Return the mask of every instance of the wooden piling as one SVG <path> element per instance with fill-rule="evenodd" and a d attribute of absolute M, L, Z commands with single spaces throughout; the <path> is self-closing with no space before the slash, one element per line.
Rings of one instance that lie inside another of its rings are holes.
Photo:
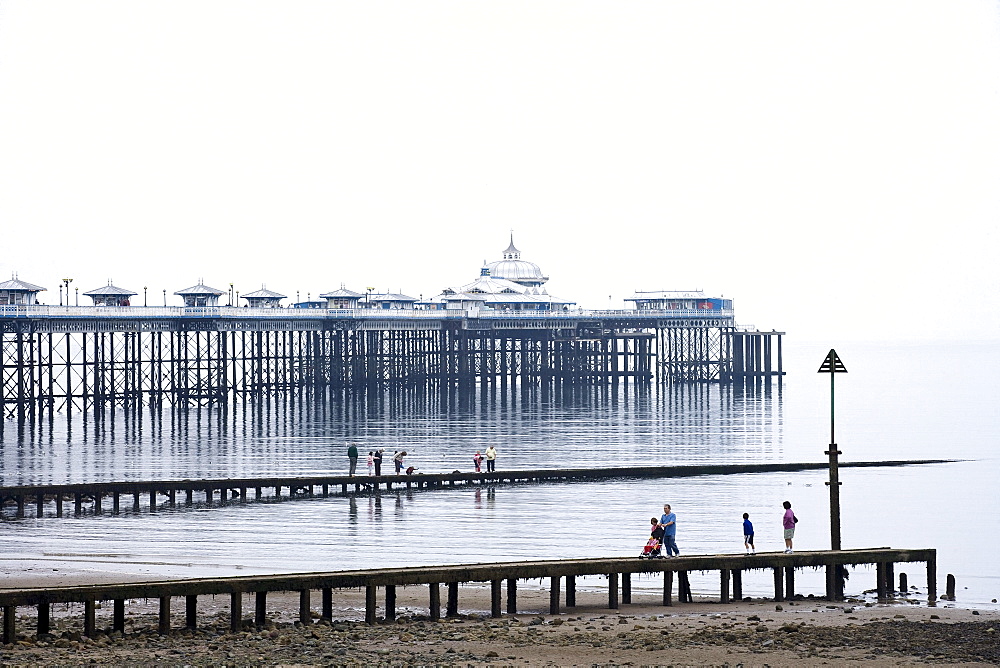
<path fill-rule="evenodd" d="M 567 608 L 576 607 L 576 598 L 575 575 L 567 575 L 565 578 L 565 589 L 566 587 L 565 604 Z"/>
<path fill-rule="evenodd" d="M 3 644 L 13 644 L 16 640 L 16 606 L 4 606 L 3 631 Z"/>
<path fill-rule="evenodd" d="M 947 574 L 946 579 L 946 594 L 945 596 L 946 600 L 953 601 L 956 599 L 956 580 L 954 574 Z"/>
<path fill-rule="evenodd" d="M 672 592 L 674 573 L 668 570 L 664 571 L 662 604 L 665 606 L 672 606 Z"/>
<path fill-rule="evenodd" d="M 733 594 L 733 598 L 737 601 L 741 601 L 743 597 L 742 588 L 742 571 L 738 569 L 732 570 Z"/>
<path fill-rule="evenodd" d="M 502 616 L 502 580 L 498 579 L 491 580 L 491 616 L 494 618 L 498 618 Z"/>
<path fill-rule="evenodd" d="M 160 596 L 159 601 L 158 631 L 162 636 L 170 633 L 170 610 L 171 596 Z"/>
<path fill-rule="evenodd" d="M 125 599 L 119 598 L 115 598 L 113 601 L 113 624 L 112 629 L 123 634 L 125 630 L 125 611 L 126 613 Z"/>
<path fill-rule="evenodd" d="M 432 621 L 436 621 L 440 619 L 440 611 L 441 607 L 440 602 L 440 590 L 439 583 L 431 583 L 428 585 L 429 591 L 429 617 Z"/>
<path fill-rule="evenodd" d="M 299 591 L 299 622 L 304 625 L 311 625 L 310 589 L 303 589 Z"/>
<path fill-rule="evenodd" d="M 376 595 L 377 587 L 374 585 L 366 585 L 366 611 L 365 620 L 366 624 L 372 625 L 376 623 L 377 619 L 376 612 L 377 601 L 376 603 Z"/>
<path fill-rule="evenodd" d="M 784 600 L 783 593 L 783 577 L 782 568 L 778 567 L 773 568 L 774 594 L 773 600 L 776 602 L 780 602 Z"/>
<path fill-rule="evenodd" d="M 615 572 L 608 574 L 609 585 L 608 586 L 608 608 L 614 610 L 619 609 L 618 584 L 619 574 Z"/>
<path fill-rule="evenodd" d="M 899 574 L 899 591 L 902 595 L 907 596 L 909 592 L 908 582 L 907 575 L 904 571 Z"/>
<path fill-rule="evenodd" d="M 459 582 L 449 582 L 447 585 L 447 594 L 446 617 L 454 617 L 458 616 L 458 606 Z"/>
<path fill-rule="evenodd" d="M 257 591 L 255 594 L 255 612 L 254 623 L 257 628 L 261 628 L 265 626 L 267 621 L 267 602 L 266 604 L 267 595 L 267 591 Z"/>
<path fill-rule="evenodd" d="M 789 566 L 785 568 L 785 586 L 784 597 L 788 600 L 794 600 L 795 594 L 795 578 L 794 567 Z"/>
<path fill-rule="evenodd" d="M 721 603 L 730 603 L 730 587 L 731 571 L 727 569 L 720 569 L 720 577 Z"/>
<path fill-rule="evenodd" d="M 510 614 L 516 614 L 517 610 L 517 582 L 516 578 L 507 578 L 507 612 Z"/>
<path fill-rule="evenodd" d="M 37 634 L 40 636 L 50 633 L 50 605 L 48 601 L 40 601 L 37 607 L 37 612 L 38 616 L 37 623 Z"/>
<path fill-rule="evenodd" d="M 396 587 L 393 585 L 385 585 L 385 614 L 384 618 L 386 622 L 396 621 Z"/>
<path fill-rule="evenodd" d="M 321 619 L 328 621 L 332 621 L 333 615 L 333 592 L 332 588 L 326 587 L 322 589 L 322 604 Z"/>
<path fill-rule="evenodd" d="M 550 579 L 550 593 L 549 614 L 556 615 L 560 613 L 560 576 L 552 576 Z"/>
<path fill-rule="evenodd" d="M 622 589 L 621 600 L 622 604 L 631 604 L 631 574 L 627 572 L 621 573 L 621 583 Z"/>

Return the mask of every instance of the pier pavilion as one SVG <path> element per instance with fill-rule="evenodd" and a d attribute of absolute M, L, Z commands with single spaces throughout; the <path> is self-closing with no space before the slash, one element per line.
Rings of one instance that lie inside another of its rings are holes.
<path fill-rule="evenodd" d="M 174 293 L 184 298 L 184 307 L 42 306 L 25 300 L 23 285 L 14 304 L 0 305 L 0 402 L 6 416 L 28 417 L 50 412 L 152 402 L 213 404 L 237 394 L 378 390 L 383 388 L 452 387 L 588 384 L 708 382 L 747 383 L 783 376 L 782 333 L 737 326 L 731 301 L 695 293 L 634 298 L 637 309 L 586 310 L 544 292 L 547 278 L 535 264 L 522 260 L 512 241 L 502 260 L 486 265 L 477 280 L 425 303 L 403 294 L 360 294 L 343 289 L 322 295 L 328 308 L 219 307 L 218 298 L 226 292 L 200 284 Z"/>

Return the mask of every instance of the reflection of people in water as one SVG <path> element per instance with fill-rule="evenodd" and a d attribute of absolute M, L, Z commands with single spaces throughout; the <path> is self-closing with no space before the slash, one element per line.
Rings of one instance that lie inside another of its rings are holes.
<path fill-rule="evenodd" d="M 349 524 L 357 524 L 358 520 L 358 507 L 356 498 L 352 495 L 349 500 Z"/>

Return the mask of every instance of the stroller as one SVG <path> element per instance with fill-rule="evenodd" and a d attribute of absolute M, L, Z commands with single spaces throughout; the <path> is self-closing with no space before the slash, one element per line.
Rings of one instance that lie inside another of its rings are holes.
<path fill-rule="evenodd" d="M 649 559 L 658 558 L 662 558 L 661 547 L 662 549 L 662 538 L 664 534 L 664 528 L 657 527 L 652 530 L 650 537 L 638 558 L 645 558 Z"/>

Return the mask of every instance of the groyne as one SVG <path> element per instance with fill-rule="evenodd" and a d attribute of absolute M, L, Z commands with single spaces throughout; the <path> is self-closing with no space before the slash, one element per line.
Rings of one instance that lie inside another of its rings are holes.
<path fill-rule="evenodd" d="M 441 489 L 475 485 L 561 483 L 622 479 L 642 479 L 820 470 L 828 467 L 826 462 L 785 463 L 776 462 L 755 464 L 704 464 L 698 465 L 564 469 L 504 470 L 488 473 L 442 473 L 403 475 L 363 476 L 334 475 L 330 476 L 164 480 L 52 484 L 0 487 L 0 514 L 12 508 L 16 517 L 25 517 L 28 508 L 33 508 L 36 517 L 43 517 L 48 507 L 57 518 L 66 515 L 66 505 L 71 506 L 73 515 L 131 512 L 154 512 L 161 508 L 198 505 L 209 506 L 252 501 L 280 501 L 322 496 L 371 494 L 401 489 Z M 841 463 L 840 467 L 889 467 L 948 463 L 956 460 L 925 459 Z"/>

